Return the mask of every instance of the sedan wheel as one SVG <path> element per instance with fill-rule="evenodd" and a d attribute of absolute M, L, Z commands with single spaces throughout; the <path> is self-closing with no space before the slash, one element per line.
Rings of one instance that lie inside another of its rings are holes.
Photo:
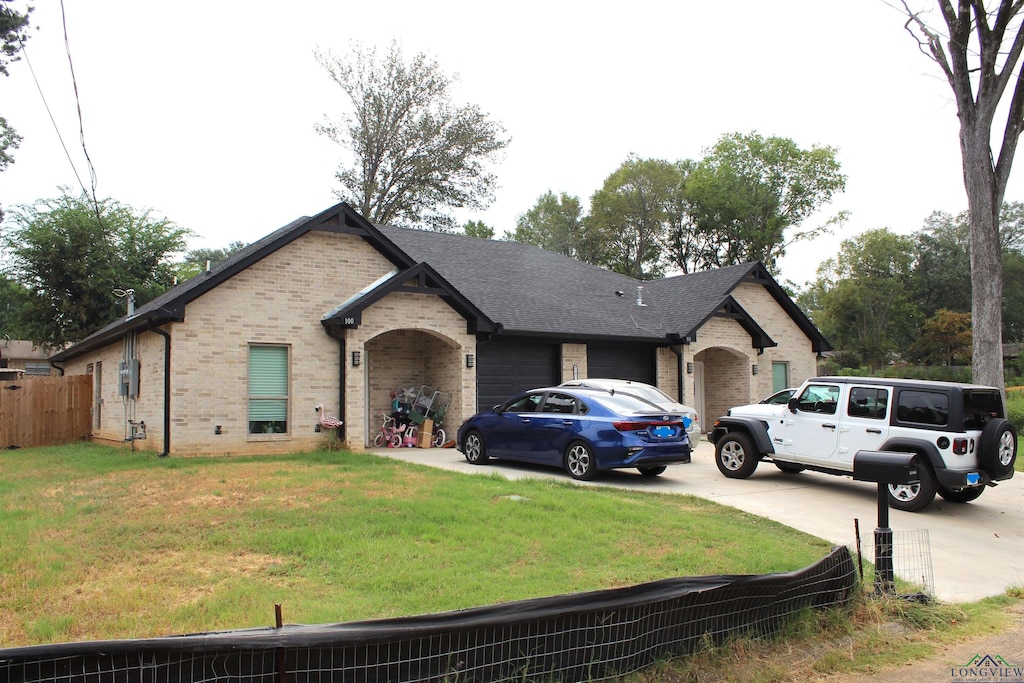
<path fill-rule="evenodd" d="M 465 437 L 462 450 L 465 458 L 470 464 L 480 465 L 487 462 L 489 458 L 487 454 L 483 439 L 479 432 L 471 431 Z"/>
<path fill-rule="evenodd" d="M 648 467 L 638 467 L 639 473 L 645 477 L 655 477 L 665 472 L 667 468 L 664 466 L 652 466 Z"/>
<path fill-rule="evenodd" d="M 572 478 L 579 480 L 592 480 L 596 476 L 597 468 L 592 452 L 588 446 L 582 442 L 577 441 L 570 444 L 565 455 L 565 468 Z"/>

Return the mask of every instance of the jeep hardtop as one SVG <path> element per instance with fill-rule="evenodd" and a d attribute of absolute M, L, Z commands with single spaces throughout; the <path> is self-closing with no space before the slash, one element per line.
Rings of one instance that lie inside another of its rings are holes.
<path fill-rule="evenodd" d="M 999 388 L 963 383 L 856 377 L 817 377 L 807 380 L 785 405 L 754 404 L 736 407 L 717 420 L 708 437 L 715 446 L 716 465 L 729 478 L 749 478 L 761 460 L 770 461 L 783 472 L 793 474 L 805 469 L 839 475 L 852 475 L 855 455 L 860 451 L 911 453 L 919 456 L 918 481 L 907 485 L 888 484 L 889 501 L 893 508 L 917 512 L 931 503 L 936 493 L 951 502 L 964 503 L 977 499 L 987 487 L 1013 476 L 1017 447 L 1017 430 L 1007 418 Z"/>

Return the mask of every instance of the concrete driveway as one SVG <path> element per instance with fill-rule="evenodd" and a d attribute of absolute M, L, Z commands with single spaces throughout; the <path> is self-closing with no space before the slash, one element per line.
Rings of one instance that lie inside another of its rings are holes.
<path fill-rule="evenodd" d="M 714 463 L 714 447 L 704 440 L 696 447 L 691 464 L 672 466 L 660 477 L 645 478 L 632 469 L 602 473 L 596 482 L 580 482 L 589 486 L 610 486 L 667 493 L 693 495 L 767 518 L 840 545 L 855 547 L 855 520 L 859 520 L 863 555 L 870 560 L 873 555 L 873 532 L 877 524 L 877 485 L 847 478 L 806 472 L 795 475 L 782 474 L 772 463 L 761 463 L 754 475 L 744 481 L 723 478 Z M 937 496 L 935 502 L 921 513 L 890 510 L 890 526 L 895 532 L 897 571 L 903 555 L 929 546 L 936 598 L 949 602 L 968 602 L 1003 593 L 1010 586 L 1024 586 L 1024 475 L 1019 473 L 1014 478 L 989 488 L 978 500 L 967 504 L 951 504 Z M 373 449 L 373 453 L 412 462 L 471 474 L 498 473 L 510 479 L 529 477 L 573 481 L 561 470 L 492 460 L 483 466 L 471 466 L 456 449 L 394 449 Z M 911 568 L 927 567 L 926 558 L 913 557 L 910 563 Z M 928 544 L 921 545 L 922 529 L 927 531 Z M 900 545 L 910 536 L 910 546 Z"/>

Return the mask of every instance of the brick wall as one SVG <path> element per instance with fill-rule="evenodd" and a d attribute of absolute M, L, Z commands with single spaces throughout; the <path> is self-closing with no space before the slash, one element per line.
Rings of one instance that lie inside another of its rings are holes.
<path fill-rule="evenodd" d="M 576 343 L 566 343 L 561 345 L 561 380 L 562 382 L 574 379 L 584 378 L 588 377 L 587 345 Z M 576 372 L 574 378 L 574 367 Z"/>
<path fill-rule="evenodd" d="M 290 243 L 187 305 L 185 322 L 167 325 L 172 338 L 171 452 L 175 455 L 291 452 L 315 448 L 326 435 L 315 431 L 319 419 L 314 406 L 322 402 L 328 415 L 339 415 L 340 343 L 327 335 L 320 321 L 324 314 L 394 268 L 360 237 L 314 231 Z M 395 293 L 365 311 L 361 328 L 347 331 L 345 360 L 346 444 L 354 449 L 365 446 L 370 406 L 385 408 L 391 384 L 422 382 L 449 388 L 454 395 L 447 422 L 456 426 L 475 404 L 475 370 L 465 369 L 464 353 L 475 353 L 475 339 L 466 332 L 466 320 L 436 297 Z M 250 344 L 286 345 L 289 355 L 289 388 L 288 433 L 248 435 L 248 356 Z M 135 418 L 146 422 L 148 438 L 136 447 L 159 450 L 163 440 L 163 337 L 149 331 L 138 336 L 138 354 L 142 366 L 139 398 L 134 407 Z M 101 422 L 97 438 L 122 442 L 125 431 L 125 405 L 117 395 L 117 370 L 123 354 L 122 341 L 68 362 L 65 370 L 71 374 L 85 373 L 88 364 L 103 363 Z M 350 360 L 353 349 L 363 353 L 364 365 L 352 369 Z M 367 371 L 384 373 L 377 383 L 367 386 Z"/>
<path fill-rule="evenodd" d="M 816 373 L 816 356 L 809 339 L 763 286 L 755 283 L 743 283 L 733 293 L 733 297 L 779 346 L 764 349 L 761 355 L 751 345 L 750 335 L 736 322 L 725 318 L 711 318 L 699 331 L 697 341 L 686 348 L 683 362 L 701 361 L 704 366 L 704 404 L 701 419 L 702 425 L 706 430 L 715 419 L 734 406 L 758 401 L 772 393 L 772 362 L 787 363 L 790 384 L 794 386 Z M 684 375 L 687 385 L 687 396 L 694 396 L 694 375 Z M 756 363 L 759 373 L 754 376 L 752 368 Z"/>
<path fill-rule="evenodd" d="M 318 416 L 313 407 L 322 402 L 328 415 L 345 415 L 345 446 L 361 449 L 380 428 L 380 412 L 390 412 L 390 391 L 400 386 L 430 386 L 452 396 L 445 420 L 449 437 L 476 407 L 476 368 L 466 368 L 466 354 L 476 355 L 475 337 L 467 332 L 466 321 L 438 297 L 400 292 L 389 294 L 363 312 L 361 326 L 345 332 L 344 358 L 338 340 L 328 336 L 320 322 L 324 314 L 394 269 L 392 264 L 358 236 L 311 231 L 188 304 L 184 322 L 165 326 L 172 338 L 171 453 L 176 455 L 290 452 L 315 448 L 327 435 L 316 431 Z M 713 317 L 699 332 L 698 341 L 683 348 L 683 363 L 701 360 L 705 368 L 705 404 L 701 415 L 704 426 L 731 406 L 756 400 L 771 392 L 771 361 L 788 362 L 793 385 L 815 372 L 815 356 L 806 337 L 759 284 L 743 284 L 733 295 L 780 345 L 758 356 L 747 333 L 734 321 Z M 142 363 L 139 400 L 126 404 L 118 395 L 117 371 L 123 352 L 121 341 L 68 362 L 68 374 L 86 373 L 87 365 L 102 362 L 101 404 L 96 439 L 123 442 L 129 417 L 146 422 L 148 438 L 135 446 L 159 451 L 163 443 L 163 336 L 147 331 L 138 335 L 136 352 Z M 288 348 L 289 370 L 288 431 L 282 434 L 248 434 L 248 356 L 250 344 L 276 344 Z M 671 396 L 678 396 L 678 359 L 671 349 L 658 349 L 656 383 Z M 571 379 L 575 365 L 581 378 L 587 376 L 586 344 L 562 344 L 562 379 Z M 684 373 L 684 402 L 693 404 L 695 375 Z M 339 377 L 344 377 L 345 410 L 339 404 Z M 351 366 L 352 351 L 361 353 L 361 366 Z M 756 361 L 762 372 L 754 377 L 749 369 Z"/>

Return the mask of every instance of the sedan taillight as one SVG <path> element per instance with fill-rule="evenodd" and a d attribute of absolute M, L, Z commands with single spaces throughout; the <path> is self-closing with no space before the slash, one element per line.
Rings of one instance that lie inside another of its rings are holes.
<path fill-rule="evenodd" d="M 669 426 L 682 428 L 682 423 L 673 421 L 615 421 L 611 424 L 619 431 L 640 431 L 648 429 L 652 427 L 661 426 Z"/>

